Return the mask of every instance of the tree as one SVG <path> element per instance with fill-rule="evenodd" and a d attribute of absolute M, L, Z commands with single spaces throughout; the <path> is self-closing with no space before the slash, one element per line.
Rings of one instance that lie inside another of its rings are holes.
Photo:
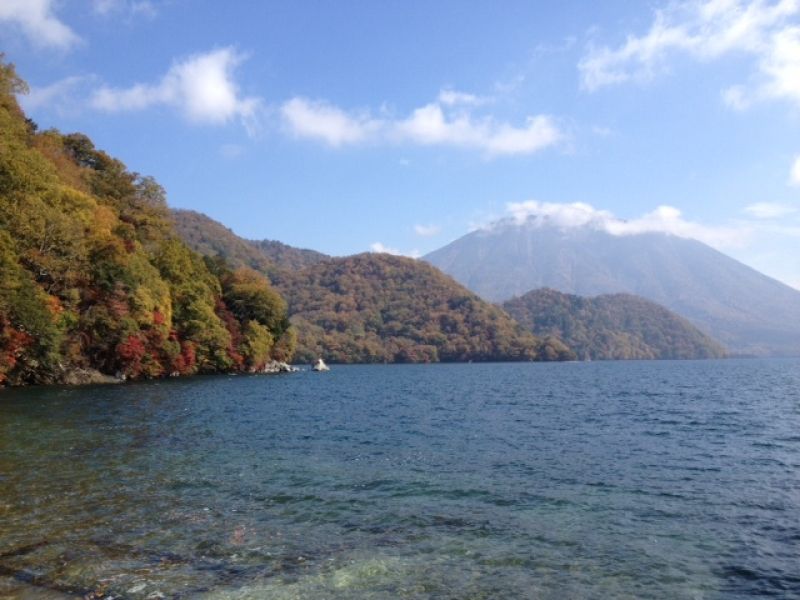
<path fill-rule="evenodd" d="M 132 378 L 262 367 L 277 343 L 283 356 L 290 356 L 293 349 L 284 300 L 258 275 L 233 273 L 225 264 L 210 265 L 178 239 L 170 222 L 164 189 L 152 178 L 129 171 L 123 163 L 97 148 L 87 136 L 79 133 L 64 135 L 53 129 L 40 132 L 25 116 L 14 96 L 27 88 L 11 66 L 0 59 L 0 382 L 17 384 L 56 381 L 73 368 L 93 367 L 107 373 L 121 372 Z M 236 314 L 226 307 L 222 287 L 229 293 Z"/>

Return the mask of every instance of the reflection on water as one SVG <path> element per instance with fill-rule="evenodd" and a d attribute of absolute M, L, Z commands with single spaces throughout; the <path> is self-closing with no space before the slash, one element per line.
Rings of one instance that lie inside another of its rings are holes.
<path fill-rule="evenodd" d="M 800 362 L 760 361 L 338 367 L 326 375 L 203 378 L 109 387 L 14 390 L 0 394 L 0 597 L 43 598 L 511 598 L 705 598 L 800 595 L 800 493 Z"/>

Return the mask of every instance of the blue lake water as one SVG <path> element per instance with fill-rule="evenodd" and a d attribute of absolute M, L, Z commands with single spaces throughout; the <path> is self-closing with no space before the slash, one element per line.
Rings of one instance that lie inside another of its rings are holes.
<path fill-rule="evenodd" d="M 41 598 L 261 598 L 703 598 L 800 597 L 800 360 L 732 360 L 720 361 L 384 366 L 335 366 L 331 372 L 272 376 L 194 378 L 106 387 L 21 389 L 0 392 L 0 597 Z"/>

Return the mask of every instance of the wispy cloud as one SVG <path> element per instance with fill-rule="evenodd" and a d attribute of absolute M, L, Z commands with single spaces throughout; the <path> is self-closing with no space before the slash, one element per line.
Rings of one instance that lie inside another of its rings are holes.
<path fill-rule="evenodd" d="M 795 157 L 795 158 L 790 171 L 790 176 L 789 180 L 791 185 L 796 186 L 800 186 L 800 156 Z"/>
<path fill-rule="evenodd" d="M 415 249 L 410 252 L 403 252 L 398 249 L 391 247 L 389 247 L 380 242 L 376 242 L 370 245 L 370 251 L 376 253 L 383 253 L 398 256 L 404 256 L 412 258 L 419 258 L 421 255 L 420 251 Z"/>
<path fill-rule="evenodd" d="M 737 111 L 743 111 L 749 108 L 752 103 L 752 99 L 749 95 L 747 90 L 744 86 L 738 85 L 733 85 L 721 91 L 721 96 L 724 103 L 726 105 L 730 108 Z"/>
<path fill-rule="evenodd" d="M 394 118 L 384 115 L 376 118 L 367 111 L 349 112 L 324 101 L 313 101 L 299 96 L 283 103 L 281 110 L 287 128 L 293 135 L 323 142 L 334 147 L 363 143 L 407 143 L 425 146 L 444 146 L 479 150 L 490 156 L 521 154 L 530 154 L 558 144 L 567 137 L 552 116 L 544 115 L 528 117 L 523 125 L 515 126 L 488 116 L 474 115 L 473 110 L 481 103 L 477 96 L 451 90 L 443 90 L 436 101 L 415 109 L 406 118 Z"/>
<path fill-rule="evenodd" d="M 93 108 L 109 112 L 137 111 L 160 105 L 173 106 L 192 122 L 220 125 L 235 120 L 241 121 L 251 134 L 256 130 L 262 103 L 260 98 L 243 96 L 234 78 L 234 70 L 245 58 L 230 46 L 205 53 L 192 55 L 182 61 L 175 63 L 157 83 L 137 84 L 124 89 L 103 87 L 93 93 L 90 103 Z"/>
<path fill-rule="evenodd" d="M 347 111 L 329 102 L 294 97 L 282 103 L 275 112 L 287 133 L 295 137 L 313 140 L 336 148 L 361 144 L 382 144 L 450 147 L 476 150 L 489 157 L 532 154 L 559 144 L 568 138 L 555 119 L 548 115 L 530 116 L 520 125 L 513 125 L 489 115 L 474 113 L 486 100 L 474 95 L 445 88 L 435 101 L 414 110 L 406 117 L 396 118 L 383 109 L 376 117 L 368 110 Z M 112 113 L 139 111 L 158 106 L 172 106 L 193 123 L 222 124 L 235 120 L 241 121 L 250 133 L 254 133 L 267 113 L 266 103 L 260 98 L 242 94 L 235 78 L 235 69 L 245 58 L 233 48 L 228 47 L 190 56 L 174 63 L 158 81 L 119 88 L 104 86 L 94 90 L 85 104 L 94 109 Z M 30 101 L 31 105 L 51 102 L 68 92 L 82 80 L 70 78 L 41 89 Z"/>
<path fill-rule="evenodd" d="M 36 46 L 51 47 L 61 49 L 68 49 L 81 41 L 79 36 L 55 15 L 53 0 L 1 0 L 0 5 L 0 23 L 6 23 L 19 28 L 28 40 Z"/>
<path fill-rule="evenodd" d="M 447 114 L 439 104 L 429 104 L 415 110 L 408 118 L 393 124 L 393 135 L 402 140 L 424 145 L 441 145 L 475 149 L 480 150 L 491 156 L 533 153 L 561 142 L 565 136 L 552 117 L 545 115 L 528 117 L 524 125 L 516 127 L 507 123 L 497 121 L 491 117 L 474 117 L 469 113 Z"/>
<path fill-rule="evenodd" d="M 82 102 L 80 98 L 85 95 L 86 88 L 95 80 L 95 76 L 70 76 L 46 86 L 31 86 L 28 94 L 20 97 L 20 103 L 26 111 L 48 108 L 54 110 L 60 114 L 69 114 L 77 112 Z"/>
<path fill-rule="evenodd" d="M 455 90 L 451 88 L 446 88 L 441 90 L 437 99 L 440 104 L 447 106 L 454 106 L 458 105 L 471 106 L 477 106 L 491 102 L 490 98 L 478 96 L 476 95 Z"/>
<path fill-rule="evenodd" d="M 587 203 L 575 203 L 565 204 L 541 202 L 534 200 L 529 200 L 522 202 L 514 202 L 506 204 L 506 210 L 517 224 L 528 222 L 538 225 L 550 224 L 558 227 L 567 228 L 582 227 L 593 224 L 599 226 L 615 218 L 610 212 L 596 209 Z"/>
<path fill-rule="evenodd" d="M 95 14 L 103 16 L 120 15 L 124 15 L 130 17 L 140 16 L 152 18 L 156 16 L 158 12 L 152 1 L 148 0 L 92 0 L 92 9 Z"/>
<path fill-rule="evenodd" d="M 328 103 L 320 101 L 314 101 L 300 97 L 295 97 L 283 104 L 281 111 L 286 124 L 293 135 L 318 140 L 335 147 L 363 142 L 370 138 L 383 127 L 383 123 L 370 117 L 368 113 L 350 114 Z"/>
<path fill-rule="evenodd" d="M 414 231 L 418 236 L 425 237 L 431 237 L 436 235 L 440 233 L 442 228 L 437 225 L 433 224 L 426 225 L 420 224 L 414 224 Z"/>
<path fill-rule="evenodd" d="M 514 222 L 537 227 L 549 225 L 565 229 L 583 227 L 588 227 L 620 236 L 647 233 L 664 233 L 699 240 L 715 247 L 738 247 L 744 244 L 751 232 L 751 227 L 745 224 L 734 226 L 709 226 L 686 220 L 679 209 L 669 206 L 659 206 L 653 211 L 633 219 L 625 220 L 615 217 L 611 212 L 597 209 L 586 203 L 557 204 L 529 200 L 529 201 L 507 204 L 507 210 Z"/>
<path fill-rule="evenodd" d="M 758 202 L 745 207 L 744 212 L 753 217 L 759 219 L 774 219 L 797 213 L 798 208 L 788 204 L 768 202 Z"/>
<path fill-rule="evenodd" d="M 578 65 L 584 90 L 593 91 L 602 87 L 632 81 L 646 81 L 668 70 L 671 55 L 680 53 L 707 62 L 735 53 L 753 56 L 756 60 L 756 72 L 747 84 L 737 84 L 723 91 L 723 100 L 732 108 L 743 109 L 758 99 L 785 99 L 800 104 L 800 27 L 796 21 L 800 11 L 800 0 L 691 0 L 672 4 L 656 12 L 649 31 L 642 36 L 629 35 L 623 44 L 617 47 L 592 46 Z"/>
<path fill-rule="evenodd" d="M 756 203 L 745 208 L 744 213 L 748 218 L 733 219 L 721 224 L 704 224 L 686 219 L 678 208 L 667 206 L 661 206 L 652 211 L 632 219 L 622 220 L 609 211 L 597 209 L 585 203 L 560 204 L 532 201 L 506 204 L 506 219 L 492 221 L 480 229 L 502 228 L 510 222 L 531 227 L 553 226 L 563 229 L 586 228 L 621 236 L 649 233 L 660 233 L 698 240 L 723 251 L 759 270 L 792 285 L 800 281 L 799 264 L 795 257 L 800 255 L 800 207 L 776 203 Z"/>
<path fill-rule="evenodd" d="M 383 253 L 395 255 L 403 255 L 398 249 L 386 246 L 380 242 L 375 242 L 370 245 L 370 251 L 377 253 Z"/>

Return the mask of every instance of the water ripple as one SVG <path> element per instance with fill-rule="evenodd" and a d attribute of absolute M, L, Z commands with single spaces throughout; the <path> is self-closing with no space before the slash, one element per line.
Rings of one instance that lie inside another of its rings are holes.
<path fill-rule="evenodd" d="M 206 377 L 104 388 L 49 388 L 5 391 L 0 398 L 0 597 L 153 599 L 158 598 L 699 598 L 800 597 L 800 444 L 799 361 L 733 361 L 339 367 L 322 377 L 309 373 L 288 377 Z"/>

